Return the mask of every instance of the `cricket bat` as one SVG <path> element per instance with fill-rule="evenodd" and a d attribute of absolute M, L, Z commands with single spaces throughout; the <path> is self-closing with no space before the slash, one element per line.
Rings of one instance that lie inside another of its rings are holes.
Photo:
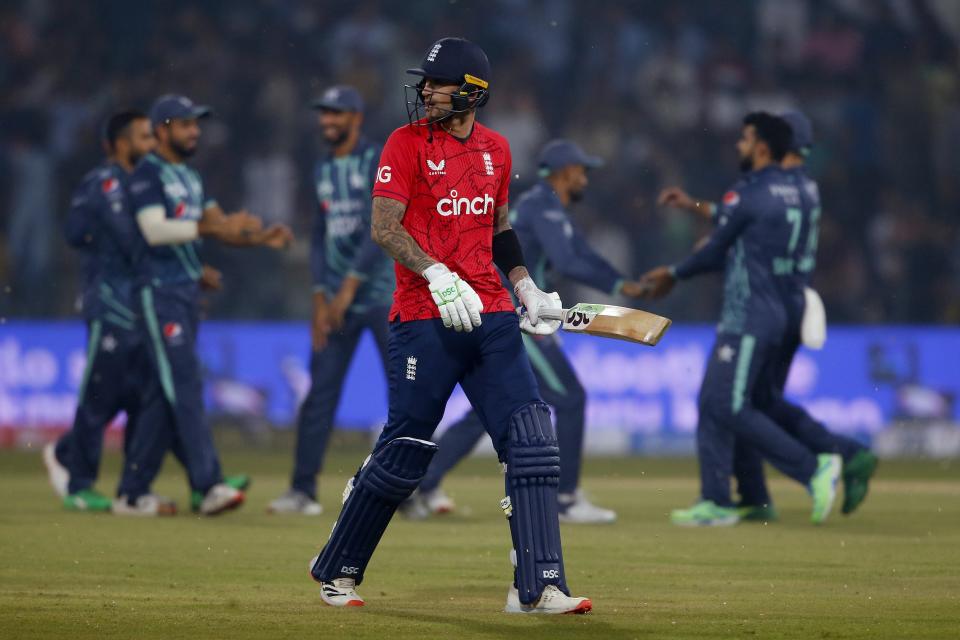
<path fill-rule="evenodd" d="M 673 322 L 668 318 L 644 311 L 625 307 L 599 304 L 579 303 L 569 309 L 543 309 L 540 313 L 540 319 L 560 320 L 563 330 L 640 343 L 651 346 L 656 345 Z"/>

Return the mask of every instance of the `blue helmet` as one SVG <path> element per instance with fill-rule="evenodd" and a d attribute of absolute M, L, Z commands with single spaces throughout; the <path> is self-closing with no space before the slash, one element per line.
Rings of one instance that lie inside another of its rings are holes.
<path fill-rule="evenodd" d="M 407 99 L 408 116 L 412 122 L 421 118 L 420 110 L 424 108 L 422 90 L 427 79 L 432 79 L 459 86 L 451 96 L 451 110 L 447 117 L 484 106 L 489 98 L 489 92 L 491 69 L 489 61 L 483 50 L 478 45 L 463 38 L 455 37 L 445 37 L 434 43 L 425 56 L 419 67 L 408 69 L 408 73 L 422 78 L 415 86 L 405 85 L 405 91 L 415 91 L 412 102 L 408 92 Z"/>

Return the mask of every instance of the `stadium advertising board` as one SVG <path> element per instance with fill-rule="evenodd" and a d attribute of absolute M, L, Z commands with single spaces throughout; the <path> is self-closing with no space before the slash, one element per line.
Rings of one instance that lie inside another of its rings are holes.
<path fill-rule="evenodd" d="M 960 393 L 960 329 L 879 327 L 835 327 L 823 352 L 800 351 L 788 380 L 788 394 L 835 430 L 864 439 L 874 439 L 898 422 L 951 424 L 960 421 L 956 399 Z M 568 334 L 562 340 L 588 392 L 588 446 L 592 451 L 690 452 L 696 425 L 698 389 L 713 338 L 711 327 L 675 325 L 657 348 Z M 206 397 L 211 416 L 290 427 L 309 382 L 306 326 L 293 323 L 209 323 L 201 329 L 199 349 L 206 372 Z M 77 322 L 7 322 L 0 331 L 0 424 L 7 446 L 41 431 L 65 428 L 71 423 L 86 358 L 85 331 Z M 338 413 L 337 424 L 346 429 L 376 429 L 386 414 L 386 386 L 371 339 L 365 337 L 352 365 Z M 449 404 L 443 425 L 456 420 L 469 405 L 459 390 Z"/>

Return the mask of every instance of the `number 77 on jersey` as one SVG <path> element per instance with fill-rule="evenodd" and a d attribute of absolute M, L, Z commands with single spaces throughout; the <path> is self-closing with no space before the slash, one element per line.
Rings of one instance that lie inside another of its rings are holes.
<path fill-rule="evenodd" d="M 617 306 L 598 304 L 579 303 L 569 309 L 542 309 L 540 315 L 542 319 L 561 321 L 561 326 L 564 330 L 639 343 L 652 346 L 657 344 L 670 326 L 672 321 L 667 318 L 641 310 Z"/>

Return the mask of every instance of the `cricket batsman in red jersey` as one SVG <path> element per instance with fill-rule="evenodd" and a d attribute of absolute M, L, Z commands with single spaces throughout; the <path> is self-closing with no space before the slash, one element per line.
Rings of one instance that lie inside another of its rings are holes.
<path fill-rule="evenodd" d="M 460 384 L 489 432 L 506 471 L 506 495 L 501 502 L 512 536 L 514 573 L 504 610 L 513 613 L 586 613 L 593 607 L 589 599 L 570 597 L 565 578 L 557 508 L 559 461 L 557 440 L 548 407 L 543 403 L 519 331 L 542 335 L 557 331 L 559 323 L 539 319 L 542 309 L 561 307 L 559 295 L 540 291 L 529 277 L 517 238 L 508 221 L 508 195 L 511 167 L 510 147 L 504 137 L 476 122 L 476 111 L 488 101 L 491 75 L 487 57 L 478 45 L 460 38 L 443 38 L 432 45 L 419 68 L 407 70 L 421 81 L 408 89 L 409 124 L 396 130 L 385 143 L 373 192 L 372 236 L 396 262 L 397 286 L 390 315 L 390 336 L 388 350 L 389 416 L 375 449 L 347 485 L 342 510 L 325 548 L 311 563 L 311 576 L 321 584 L 321 600 L 332 606 L 362 606 L 364 602 L 355 589 L 394 512 L 421 481 L 438 446 L 430 440 L 456 384 Z M 518 318 L 495 267 L 508 276 L 526 313 Z"/>

